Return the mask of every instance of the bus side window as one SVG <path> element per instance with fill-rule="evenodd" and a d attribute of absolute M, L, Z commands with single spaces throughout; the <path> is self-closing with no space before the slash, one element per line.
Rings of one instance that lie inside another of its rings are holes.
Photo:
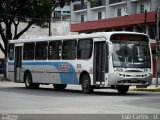
<path fill-rule="evenodd" d="M 77 59 L 90 59 L 92 55 L 93 45 L 93 40 L 91 39 L 81 39 L 83 40 L 79 40 L 78 45 L 77 55 Z"/>
<path fill-rule="evenodd" d="M 66 40 L 68 41 L 63 41 L 62 54 L 62 59 L 72 59 L 70 60 L 76 59 L 76 52 L 77 48 L 76 50 L 77 46 L 77 41 L 75 40 Z"/>
<path fill-rule="evenodd" d="M 23 55 L 23 60 L 33 60 L 34 58 L 35 44 L 36 43 L 26 43 L 24 44 Z"/>
<path fill-rule="evenodd" d="M 48 44 L 48 42 L 37 42 L 36 45 L 36 53 L 35 51 L 36 60 L 46 60 L 47 58 Z"/>
<path fill-rule="evenodd" d="M 48 55 L 48 59 L 51 60 L 57 60 L 61 59 L 61 55 L 62 43 L 61 41 L 51 41 L 50 43 L 49 41 Z"/>
<path fill-rule="evenodd" d="M 9 47 L 8 56 L 9 60 L 14 60 L 14 44 L 10 44 Z"/>

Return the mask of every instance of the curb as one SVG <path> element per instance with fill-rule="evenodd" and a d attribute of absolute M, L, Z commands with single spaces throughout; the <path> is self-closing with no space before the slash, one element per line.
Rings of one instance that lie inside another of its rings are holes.
<path fill-rule="evenodd" d="M 160 88 L 131 88 L 128 90 L 133 91 L 143 91 L 156 92 L 160 92 Z"/>
<path fill-rule="evenodd" d="M 11 82 L 11 80 L 3 78 L 0 78 L 0 82 Z"/>

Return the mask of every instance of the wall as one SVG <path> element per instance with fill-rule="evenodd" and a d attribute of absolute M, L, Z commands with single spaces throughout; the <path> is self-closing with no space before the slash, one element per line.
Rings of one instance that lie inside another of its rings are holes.
<path fill-rule="evenodd" d="M 151 0 L 151 11 L 153 11 L 157 10 L 157 7 L 160 6 L 160 0 Z"/>
<path fill-rule="evenodd" d="M 62 35 L 66 35 L 70 34 L 70 20 L 65 20 L 67 21 L 62 21 L 52 22 L 51 29 L 53 37 L 54 36 Z M 49 28 L 43 28 L 33 25 L 28 31 L 23 34 L 20 38 L 24 38 L 39 37 L 45 37 L 49 35 Z M 26 23 L 23 23 L 21 24 L 19 29 L 21 29 L 25 27 L 26 25 Z"/>

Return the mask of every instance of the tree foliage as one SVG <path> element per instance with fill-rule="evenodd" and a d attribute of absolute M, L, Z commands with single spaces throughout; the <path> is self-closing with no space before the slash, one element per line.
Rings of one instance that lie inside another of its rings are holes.
<path fill-rule="evenodd" d="M 76 0 L 58 0 L 60 7 L 63 8 L 66 2 L 74 2 Z"/>
<path fill-rule="evenodd" d="M 13 39 L 17 39 L 30 28 L 33 24 L 37 25 L 41 27 L 45 27 L 48 25 L 48 21 L 50 17 L 52 8 L 55 2 L 54 0 L 0 0 L 0 35 L 4 44 L 4 48 L 0 43 L 0 48 L 5 55 L 6 57 L 7 53 L 8 40 Z M 21 22 L 25 22 L 28 24 L 20 31 L 18 31 L 19 23 Z"/>
<path fill-rule="evenodd" d="M 4 47 L 0 42 L 0 48 L 3 53 L 4 53 L 5 57 L 5 61 L 6 61 L 8 50 L 7 52 L 9 40 L 13 39 L 17 39 L 22 35 L 34 24 L 41 27 L 48 27 L 48 26 L 50 22 L 51 13 L 55 8 L 57 4 L 58 3 L 62 9 L 65 4 L 65 2 L 72 2 L 75 0 L 0 0 L 0 34 Z M 21 22 L 23 22 L 27 23 L 26 26 L 19 31 L 18 30 L 19 27 Z M 5 70 L 5 79 L 6 77 L 6 68 Z"/>

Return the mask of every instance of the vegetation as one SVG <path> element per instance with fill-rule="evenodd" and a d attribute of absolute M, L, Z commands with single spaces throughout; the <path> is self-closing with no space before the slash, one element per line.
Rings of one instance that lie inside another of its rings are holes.
<path fill-rule="evenodd" d="M 8 40 L 15 39 L 17 39 L 30 28 L 33 24 L 43 27 L 47 27 L 48 23 L 47 21 L 50 20 L 47 18 L 50 18 L 51 9 L 55 2 L 52 0 L 24 0 L 26 1 L 18 0 L 0 0 L 0 34 L 3 42 L 4 44 L 4 48 L 0 43 L 0 47 L 3 53 L 7 56 L 7 52 Z M 28 24 L 20 31 L 18 31 L 18 29 L 20 22 L 25 22 Z"/>
<path fill-rule="evenodd" d="M 5 64 L 7 59 L 7 54 L 8 44 L 9 40 L 13 39 L 17 39 L 23 34 L 34 24 L 42 27 L 46 27 L 48 22 L 47 22 L 51 12 L 51 9 L 53 5 L 55 2 L 51 0 L 24 0 L 26 1 L 18 0 L 0 0 L 0 34 L 2 41 L 4 45 L 0 44 L 0 48 L 3 53 L 4 53 L 5 57 Z M 18 28 L 21 22 L 25 22 L 28 24 L 20 31 L 18 31 Z M 4 68 L 5 73 L 4 74 L 5 79 L 6 77 L 6 65 Z"/>
<path fill-rule="evenodd" d="M 4 45 L 0 44 L 0 48 L 3 53 L 4 53 L 6 59 L 7 57 L 7 48 L 9 40 L 13 39 L 17 39 L 27 31 L 33 24 L 42 27 L 48 27 L 48 24 L 50 20 L 52 10 L 55 8 L 55 4 L 57 4 L 57 1 L 55 0 L 0 0 L 0 34 L 2 41 Z M 63 7 L 66 1 L 70 2 L 72 0 L 59 0 L 60 7 Z M 23 22 L 27 23 L 25 27 L 21 30 L 19 32 L 19 24 Z"/>

